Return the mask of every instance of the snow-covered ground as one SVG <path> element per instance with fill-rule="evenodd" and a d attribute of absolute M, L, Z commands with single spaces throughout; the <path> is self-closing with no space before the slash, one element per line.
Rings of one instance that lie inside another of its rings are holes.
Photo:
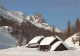
<path fill-rule="evenodd" d="M 38 48 L 34 48 L 20 47 L 15 47 L 11 48 L 2 50 L 0 50 L 0 56 L 80 56 L 80 52 L 75 50 L 71 50 L 61 51 L 51 51 L 47 52 L 39 51 Z"/>
<path fill-rule="evenodd" d="M 0 56 L 80 56 L 80 51 L 75 49 L 73 50 L 69 49 L 71 50 L 58 51 L 55 51 L 51 50 L 47 52 L 40 51 L 39 48 L 29 48 L 25 46 L 27 45 L 23 46 L 20 47 L 18 45 L 17 47 L 13 47 L 6 49 L 1 49 L 0 52 Z M 60 43 L 61 43 L 61 42 L 60 41 Z M 80 49 L 80 48 L 79 47 L 79 49 Z"/>

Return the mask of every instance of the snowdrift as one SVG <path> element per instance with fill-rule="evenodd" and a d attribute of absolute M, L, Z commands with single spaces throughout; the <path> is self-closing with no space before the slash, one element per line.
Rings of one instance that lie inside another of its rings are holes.
<path fill-rule="evenodd" d="M 80 34 L 80 33 L 77 33 L 68 38 L 64 41 L 70 48 L 71 46 L 71 49 L 79 49 L 80 48 L 79 43 L 80 42 L 76 40 L 79 38 L 78 34 Z M 74 40 L 74 41 L 73 42 L 73 40 Z"/>

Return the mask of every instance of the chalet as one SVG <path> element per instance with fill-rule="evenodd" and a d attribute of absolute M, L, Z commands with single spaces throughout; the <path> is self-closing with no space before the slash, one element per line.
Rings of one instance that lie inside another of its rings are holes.
<path fill-rule="evenodd" d="M 39 47 L 40 51 L 49 51 L 50 50 L 52 45 L 56 42 L 58 41 L 62 41 L 62 39 L 61 39 L 57 36 L 49 36 L 51 37 L 47 37 L 42 40 Z"/>
<path fill-rule="evenodd" d="M 56 42 L 52 45 L 50 50 L 57 51 L 69 50 L 69 47 L 62 41 L 58 41 Z"/>
<path fill-rule="evenodd" d="M 44 36 L 37 36 L 35 37 L 29 42 L 27 47 L 33 48 L 38 47 L 40 43 L 44 38 Z"/>

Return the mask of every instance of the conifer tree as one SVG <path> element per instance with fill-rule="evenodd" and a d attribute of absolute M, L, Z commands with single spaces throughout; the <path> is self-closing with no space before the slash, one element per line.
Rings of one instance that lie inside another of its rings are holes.
<path fill-rule="evenodd" d="M 76 33 L 80 31 L 80 28 L 79 30 L 80 25 L 79 18 L 77 18 L 75 24 L 75 29 Z"/>
<path fill-rule="evenodd" d="M 70 37 L 71 35 L 71 24 L 70 26 L 71 22 L 69 20 L 68 22 L 67 33 L 67 37 Z"/>

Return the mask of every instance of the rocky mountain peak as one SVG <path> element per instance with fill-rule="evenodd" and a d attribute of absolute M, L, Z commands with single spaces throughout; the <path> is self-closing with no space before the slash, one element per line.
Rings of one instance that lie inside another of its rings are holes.
<path fill-rule="evenodd" d="M 6 10 L 1 4 L 0 7 L 0 8 Z"/>

